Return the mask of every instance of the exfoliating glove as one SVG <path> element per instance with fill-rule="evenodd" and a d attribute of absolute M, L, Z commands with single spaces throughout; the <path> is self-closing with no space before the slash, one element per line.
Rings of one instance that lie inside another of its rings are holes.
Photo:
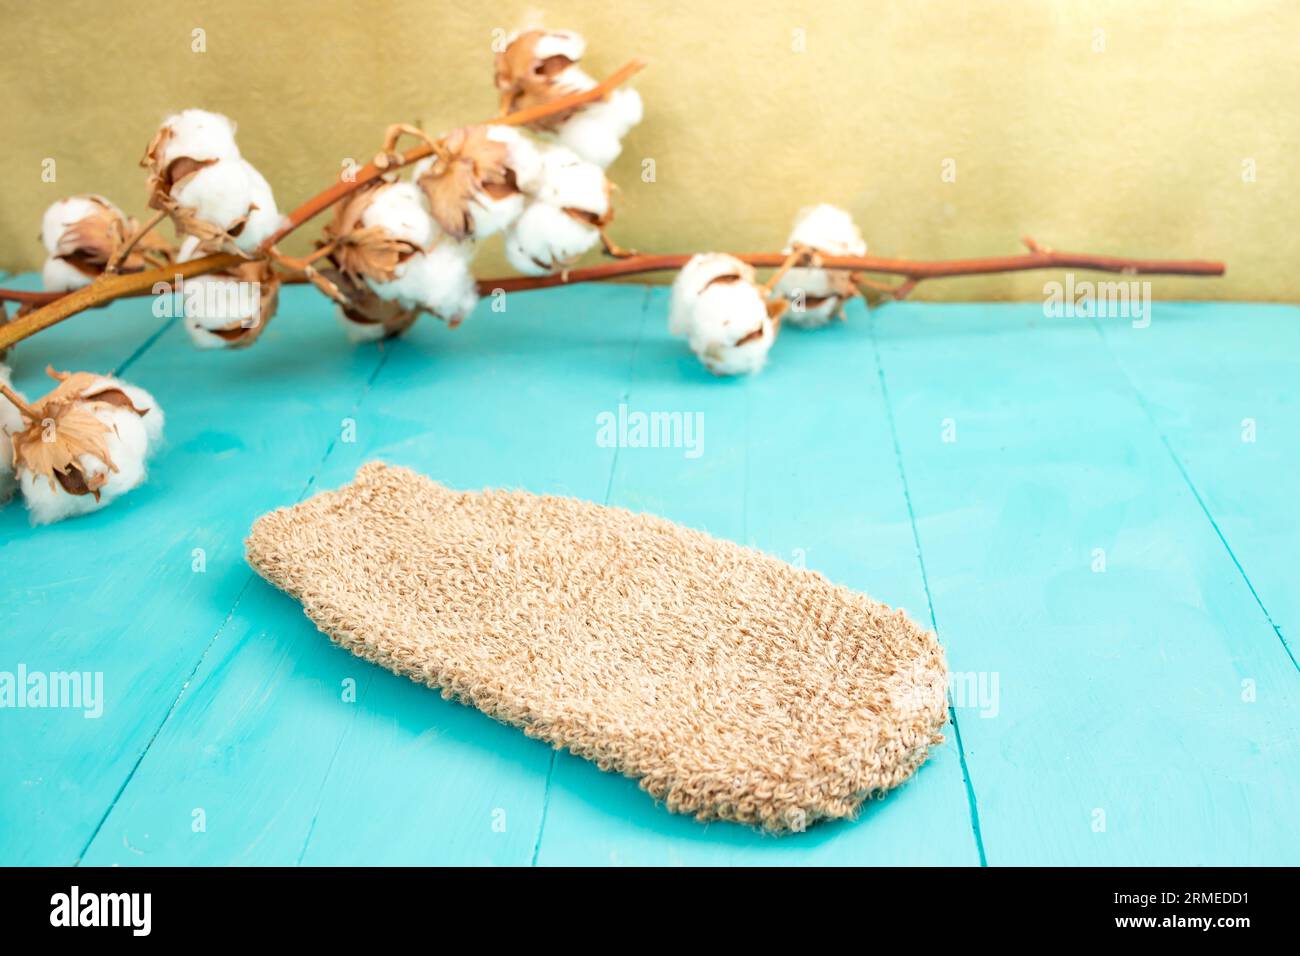
<path fill-rule="evenodd" d="M 864 799 L 899 785 L 923 763 L 946 718 L 946 666 L 937 639 L 896 610 L 771 557 L 653 516 L 567 498 L 512 491 L 454 492 L 407 469 L 375 462 L 362 466 L 353 483 L 259 518 L 247 542 L 249 563 L 267 580 L 296 597 L 319 628 L 352 653 L 439 690 L 535 737 L 631 777 L 674 812 L 739 821 L 777 831 L 798 830 L 819 819 L 851 816 Z"/>

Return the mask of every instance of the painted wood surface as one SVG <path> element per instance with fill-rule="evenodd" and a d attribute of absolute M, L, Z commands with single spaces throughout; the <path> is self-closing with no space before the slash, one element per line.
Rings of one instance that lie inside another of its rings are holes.
<path fill-rule="evenodd" d="M 1279 863 L 1300 859 L 1292 802 L 1300 780 L 1300 676 L 1292 653 L 1298 622 L 1293 563 L 1300 524 L 1289 490 L 1300 459 L 1295 366 L 1300 310 L 1285 307 L 1157 304 L 1152 326 L 1044 318 L 1040 307 L 895 305 L 819 332 L 785 331 L 765 372 L 748 380 L 714 380 L 666 332 L 666 289 L 620 285 L 517 294 L 453 332 L 427 321 L 398 343 L 350 347 L 315 294 L 292 288 L 265 338 L 247 353 L 196 354 L 182 332 L 135 301 L 71 320 L 16 353 L 18 386 L 37 392 L 42 365 L 119 371 L 156 394 L 168 414 L 168 442 L 146 485 L 99 514 L 35 530 L 16 503 L 0 511 L 0 669 L 103 671 L 106 703 L 99 720 L 72 710 L 0 710 L 0 863 L 244 864 Z M 454 487 L 519 486 L 654 512 L 816 569 L 935 625 L 950 658 L 954 727 L 912 782 L 866 807 L 859 819 L 781 838 L 670 815 L 635 786 L 333 648 L 292 601 L 250 573 L 241 542 L 256 515 L 343 482 L 371 458 L 410 466 Z M 700 415 L 704 428 L 696 448 L 610 447 L 598 440 L 597 415 L 626 410 Z"/>

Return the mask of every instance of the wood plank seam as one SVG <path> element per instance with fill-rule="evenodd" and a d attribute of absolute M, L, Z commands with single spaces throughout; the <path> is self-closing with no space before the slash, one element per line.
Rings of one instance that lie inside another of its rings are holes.
<path fill-rule="evenodd" d="M 915 547 L 918 564 L 932 627 L 938 636 L 939 631 L 919 534 L 901 451 L 893 409 L 877 338 L 877 329 L 874 314 L 867 319 L 870 324 L 872 346 L 897 466 Z M 966 755 L 951 687 L 947 691 L 949 712 L 968 800 L 972 832 L 976 845 L 980 867 L 988 865 L 979 816 L 978 801 Z"/>
<path fill-rule="evenodd" d="M 1278 624 L 1270 613 L 1223 531 L 1211 512 L 1208 505 L 1177 452 L 1161 427 L 1144 395 L 1122 362 L 1112 349 L 1098 320 L 1094 316 L 1092 323 L 1106 351 L 1129 386 L 1143 412 L 1191 493 L 1195 499 L 1248 589 L 1252 597 L 1272 629 L 1293 666 L 1300 672 L 1300 663 Z"/>
<path fill-rule="evenodd" d="M 153 745 L 176 711 L 191 683 L 236 612 L 246 592 L 257 576 L 250 570 L 227 614 L 203 649 L 166 711 L 162 720 L 152 733 L 85 844 L 74 865 L 80 865 L 132 781 Z M 322 458 L 306 482 L 297 499 L 301 501 L 310 490 L 317 475 L 336 446 L 336 439 L 331 439 Z M 385 350 L 353 406 L 354 412 L 358 409 L 387 360 L 389 352 Z M 129 361 L 137 360 L 159 336 L 154 335 Z M 305 842 L 300 855 L 305 854 L 307 846 Z M 172 324 L 165 323 L 164 331 Z"/>
<path fill-rule="evenodd" d="M 654 287 L 646 285 L 644 291 L 641 313 L 637 334 L 629 361 L 628 384 L 621 394 L 621 401 L 625 403 L 630 400 L 630 393 L 636 377 L 636 362 L 643 339 Z M 558 751 L 552 748 L 544 786 L 542 808 L 530 863 L 530 867 L 537 867 L 544 833 Z M 602 504 L 609 505 L 619 457 L 619 446 L 616 442 L 613 450 L 604 497 Z"/>

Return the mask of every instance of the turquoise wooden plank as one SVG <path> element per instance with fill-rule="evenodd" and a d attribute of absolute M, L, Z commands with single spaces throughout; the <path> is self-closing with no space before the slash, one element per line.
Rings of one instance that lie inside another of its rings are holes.
<path fill-rule="evenodd" d="M 145 524 L 156 489 L 146 487 L 117 503 L 111 511 L 33 532 L 19 497 L 0 509 L 0 670 L 14 675 L 19 665 L 38 673 L 99 670 L 124 627 L 117 601 L 127 574 L 140 550 L 125 530 Z M 130 758 L 111 743 L 120 740 L 125 748 L 140 744 L 140 729 L 117 708 L 106 707 L 101 718 L 88 719 L 75 709 L 6 710 L 0 714 L 0 821 L 0 863 L 70 863 L 75 859 L 129 768 Z M 55 384 L 43 373 L 47 363 L 61 370 L 114 371 L 147 348 L 164 322 L 136 301 L 121 303 L 68 320 L 15 347 L 9 357 L 16 387 L 35 398 Z M 29 274 L 4 280 L 7 288 L 40 289 L 40 276 Z M 117 697 L 124 688 L 109 682 L 104 692 Z"/>
<path fill-rule="evenodd" d="M 298 604 L 257 579 L 234 608 L 229 625 L 114 809 L 86 860 L 97 863 L 170 862 L 308 863 L 375 862 L 527 863 L 533 854 L 550 760 L 550 749 L 403 678 L 390 675 L 333 647 L 304 616 Z M 455 486 L 512 485 L 599 498 L 606 490 L 614 451 L 595 445 L 592 407 L 623 395 L 645 293 L 638 287 L 606 287 L 512 296 L 503 315 L 483 310 L 456 333 L 427 321 L 403 341 L 386 346 L 388 358 L 353 414 L 357 441 L 335 443 L 316 484 L 329 487 L 348 481 L 359 464 L 376 457 L 413 467 Z M 189 813 L 203 807 L 207 833 L 192 833 Z M 347 680 L 355 681 L 355 699 L 343 695 Z M 290 504 L 298 495 L 288 490 L 276 504 Z"/>
<path fill-rule="evenodd" d="M 821 571 L 831 579 L 908 609 L 915 619 L 928 625 L 928 611 L 878 378 L 874 374 L 870 331 L 860 307 L 848 323 L 816 332 L 783 331 L 768 368 L 751 379 L 716 380 L 666 331 L 667 290 L 657 288 L 627 404 L 630 412 L 680 412 L 701 417 L 703 441 L 697 448 L 626 448 L 619 454 L 610 503 L 654 512 Z M 689 818 L 670 815 L 629 780 L 600 772 L 591 764 L 567 754 L 558 754 L 538 856 L 539 864 L 751 864 L 978 863 L 969 803 L 953 734 L 910 782 L 885 798 L 868 803 L 856 821 L 812 826 L 807 832 L 776 838 L 730 823 L 701 824 Z"/>
<path fill-rule="evenodd" d="M 275 321 L 256 349 L 216 354 L 195 352 L 179 326 L 170 326 L 154 346 L 136 357 L 126 377 L 154 392 L 168 416 L 168 445 L 153 463 L 150 482 L 96 515 L 29 532 L 14 508 L 0 516 L 6 527 L 6 587 L 22 596 L 0 646 L 11 661 L 24 651 L 29 666 L 102 671 L 106 698 L 104 716 L 97 721 L 64 712 L 21 711 L 9 716 L 25 728 L 20 740 L 0 734 L 13 749 L 3 772 L 20 781 L 13 818 L 22 825 L 4 828 L 2 860 L 13 863 L 70 863 L 78 858 L 170 711 L 203 654 L 216 639 L 248 576 L 241 538 L 254 516 L 301 493 L 379 361 L 375 351 L 356 351 L 340 339 L 311 289 L 289 289 Z M 147 300 L 137 300 L 66 323 L 68 364 L 85 365 L 82 350 L 106 333 L 113 313 L 150 315 Z M 115 832 L 116 849 L 133 860 L 148 859 L 149 841 L 139 833 Z M 171 806 L 156 826 L 178 818 L 189 833 L 191 806 Z M 203 574 L 194 571 L 197 556 L 203 557 Z"/>
<path fill-rule="evenodd" d="M 1300 774 L 1300 680 L 1258 604 L 1151 426 L 1127 380 L 1087 320 L 1045 320 L 1039 307 L 900 305 L 877 314 L 877 339 L 941 638 L 957 671 L 999 676 L 997 716 L 962 723 L 967 759 L 978 788 L 980 819 L 990 864 L 1226 864 L 1289 862 L 1300 850 L 1291 797 Z"/>
<path fill-rule="evenodd" d="M 1295 585 L 1294 559 L 1300 539 L 1300 510 L 1295 505 L 1294 478 L 1300 471 L 1300 404 L 1296 366 L 1300 348 L 1300 309 L 1290 306 L 1156 302 L 1150 327 L 1136 328 L 1129 322 L 1105 321 L 1096 324 L 1142 399 L 1143 406 L 1238 562 L 1294 662 L 1300 630 L 1300 596 Z"/>

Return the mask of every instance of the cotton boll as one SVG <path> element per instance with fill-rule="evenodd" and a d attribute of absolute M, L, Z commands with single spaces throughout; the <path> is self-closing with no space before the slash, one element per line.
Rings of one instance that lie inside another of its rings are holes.
<path fill-rule="evenodd" d="M 116 470 L 111 469 L 100 457 L 90 454 L 77 455 L 76 462 L 82 476 L 92 482 L 104 481 L 97 489 L 98 494 L 89 493 L 79 494 L 69 491 L 62 483 L 24 468 L 19 469 L 19 483 L 33 523 L 40 525 L 97 511 L 142 483 L 146 475 L 145 460 L 149 444 L 148 434 L 141 418 L 131 411 L 99 407 L 94 414 L 106 427 L 104 441 L 107 453 Z"/>
<path fill-rule="evenodd" d="M 227 233 L 233 236 L 236 247 L 245 252 L 253 252 L 267 238 L 280 228 L 285 220 L 278 210 L 270 185 L 255 167 L 240 157 L 216 162 L 198 169 L 175 186 L 170 195 L 175 204 L 186 212 L 180 218 L 180 227 L 205 239 Z M 190 223 L 191 219 L 199 220 L 201 225 Z"/>
<path fill-rule="evenodd" d="M 576 218 L 565 210 L 544 202 L 536 201 L 529 203 L 519 218 L 506 232 L 505 249 L 508 261 L 518 271 L 527 275 L 546 275 L 567 266 L 596 245 L 600 238 L 599 230 L 587 222 Z"/>
<path fill-rule="evenodd" d="M 144 426 L 148 443 L 147 454 L 152 455 L 161 442 L 165 423 L 164 413 L 153 396 L 144 389 L 110 376 L 98 376 L 92 384 L 81 392 L 82 396 L 90 401 L 115 391 L 121 392 L 129 401 Z"/>
<path fill-rule="evenodd" d="M 843 270 L 797 267 L 789 270 L 775 288 L 778 293 L 793 302 L 785 317 L 785 321 L 807 328 L 816 328 L 826 324 L 841 311 L 844 301 L 856 294 L 856 287 L 849 274 Z M 786 252 L 791 252 L 796 245 L 802 245 L 828 256 L 865 256 L 867 245 L 848 212 L 828 204 L 820 204 L 800 211 L 788 240 Z"/>
<path fill-rule="evenodd" d="M 56 292 L 65 292 L 84 287 L 94 281 L 95 276 L 78 268 L 66 259 L 57 257 L 50 257 L 45 260 L 42 269 L 42 286 L 45 291 Z"/>
<path fill-rule="evenodd" d="M 602 168 L 608 167 L 621 153 L 623 137 L 643 119 L 643 104 L 640 96 L 635 90 L 620 88 L 612 93 L 608 100 L 594 102 L 580 110 L 564 122 L 557 134 L 558 141 L 584 159 Z"/>
<path fill-rule="evenodd" d="M 25 420 L 14 405 L 4 397 L 0 395 L 0 504 L 7 502 L 13 495 L 17 487 L 17 480 L 14 472 L 13 451 L 11 436 L 26 427 Z M 11 371 L 8 366 L 0 365 L 0 382 L 12 389 Z M 26 402 L 26 397 L 18 391 L 19 398 Z"/>
<path fill-rule="evenodd" d="M 144 481 L 146 456 L 161 436 L 161 411 L 148 393 L 113 378 L 85 372 L 65 373 L 46 370 L 59 384 L 52 391 L 23 410 L 21 426 L 11 434 L 14 469 L 34 522 L 40 524 L 97 510 Z"/>
<path fill-rule="evenodd" d="M 694 255 L 680 271 L 671 288 L 669 331 L 672 335 L 689 336 L 694 323 L 694 309 L 700 295 L 713 281 L 727 277 L 737 277 L 752 283 L 755 273 L 751 266 L 732 256 L 720 253 L 703 253 Z"/>
<path fill-rule="evenodd" d="M 488 137 L 507 145 L 507 164 L 513 173 L 518 187 L 522 191 L 530 193 L 536 189 L 544 172 L 543 153 L 536 143 L 526 135 L 513 127 L 494 125 L 488 127 Z"/>
<path fill-rule="evenodd" d="M 386 338 L 388 334 L 382 323 L 361 319 L 356 319 L 348 315 L 346 310 L 342 305 L 337 305 L 335 311 L 335 318 L 337 323 L 351 342 L 358 344 L 379 341 Z"/>
<path fill-rule="evenodd" d="M 721 375 L 733 375 L 757 372 L 763 367 L 775 338 L 776 324 L 769 316 L 766 303 L 755 286 L 741 281 L 712 287 L 701 295 L 696 305 L 693 328 L 688 338 L 691 349 L 712 372 Z"/>
<path fill-rule="evenodd" d="M 248 216 L 253 202 L 253 182 L 249 174 L 250 167 L 240 159 L 219 161 L 197 170 L 175 186 L 171 193 L 172 198 L 178 206 L 187 211 L 196 219 L 212 227 L 220 233 L 228 232 Z"/>
<path fill-rule="evenodd" d="M 187 158 L 199 161 L 239 159 L 241 155 L 235 140 L 236 124 L 224 115 L 199 109 L 187 109 L 164 120 L 155 139 L 157 159 L 164 169 L 177 159 Z"/>
<path fill-rule="evenodd" d="M 524 195 L 517 189 L 503 189 L 498 196 L 481 189 L 465 199 L 464 211 L 468 214 L 470 222 L 469 235 L 476 240 L 481 240 L 503 230 L 516 220 L 524 208 Z M 413 176 L 418 180 L 425 176 L 432 168 L 435 162 L 433 157 L 419 162 L 413 169 Z"/>
<path fill-rule="evenodd" d="M 278 283 L 268 277 L 239 277 L 227 275 L 204 275 L 185 281 L 183 302 L 185 326 L 193 344 L 200 349 L 240 348 L 252 344 L 261 333 L 274 311 L 278 295 Z"/>
<path fill-rule="evenodd" d="M 602 218 L 609 212 L 609 183 L 602 169 L 595 164 L 584 160 L 566 146 L 552 145 L 541 151 L 542 171 L 534 196 L 541 201 L 562 208 L 573 208 Z"/>
<path fill-rule="evenodd" d="M 442 138 L 439 153 L 417 164 L 414 170 L 414 180 L 428 200 L 430 214 L 443 232 L 457 239 L 483 239 L 507 227 L 521 214 L 524 203 L 523 192 L 532 192 L 543 173 L 541 154 L 529 139 L 513 128 L 496 125 L 479 125 L 453 130 Z"/>
<path fill-rule="evenodd" d="M 102 197 L 90 195 L 70 197 L 56 201 L 47 208 L 42 218 L 41 239 L 48 255 L 54 256 L 58 253 L 68 231 L 82 221 L 106 215 L 112 216 L 121 221 L 126 220 L 119 208 Z"/>
<path fill-rule="evenodd" d="M 408 242 L 420 248 L 425 248 L 433 242 L 437 228 L 428 212 L 427 203 L 421 190 L 412 182 L 395 182 L 376 188 L 361 219 L 363 227 L 383 227 L 395 238 Z"/>
<path fill-rule="evenodd" d="M 128 237 L 137 227 L 135 220 L 126 218 L 114 204 L 98 195 L 84 195 L 66 198 L 53 203 L 42 216 L 41 240 L 48 254 L 41 274 L 46 291 L 68 291 L 86 286 L 100 275 Z M 170 246 L 154 234 L 147 234 L 140 239 L 133 250 L 119 266 L 122 272 L 139 271 L 151 265 L 145 255 L 170 259 Z"/>
<path fill-rule="evenodd" d="M 515 32 L 508 37 L 506 48 L 497 54 L 495 82 L 501 96 L 501 107 L 504 112 L 512 112 L 547 103 L 574 91 L 585 91 L 597 85 L 595 80 L 577 65 L 585 51 L 585 39 L 578 33 L 562 30 L 529 29 Z M 551 128 L 556 117 L 549 117 L 534 124 L 539 128 Z"/>
<path fill-rule="evenodd" d="M 263 241 L 272 235 L 285 223 L 286 219 L 278 210 L 270 185 L 261 173 L 245 160 L 239 160 L 244 166 L 248 181 L 251 206 L 246 223 L 235 240 L 235 244 L 240 250 L 251 253 L 259 247 Z"/>
<path fill-rule="evenodd" d="M 562 57 L 574 62 L 581 60 L 585 53 L 586 47 L 585 37 L 574 30 L 541 30 L 537 31 L 517 31 L 507 38 L 508 46 L 529 33 L 539 34 L 533 47 L 533 53 L 536 58 L 544 61 L 553 57 Z"/>
<path fill-rule="evenodd" d="M 818 250 L 826 255 L 849 256 L 865 254 L 867 246 L 861 232 L 848 212 L 832 205 L 823 203 L 801 210 L 798 214 L 788 241 L 787 251 L 796 244 L 801 244 Z"/>
<path fill-rule="evenodd" d="M 690 348 L 710 371 L 722 376 L 756 372 L 762 368 L 775 338 L 777 326 L 769 311 L 769 304 L 754 280 L 753 268 L 733 257 L 722 254 L 704 254 L 693 257 L 675 280 L 670 305 L 670 333 L 687 338 Z"/>
<path fill-rule="evenodd" d="M 610 218 L 609 183 L 600 167 L 583 160 L 565 146 L 550 146 L 542 150 L 542 174 L 533 199 L 506 233 L 506 251 L 508 260 L 520 272 L 530 275 L 543 275 L 568 266 L 600 241 L 600 227 Z"/>
<path fill-rule="evenodd" d="M 407 308 L 424 308 L 455 327 L 472 312 L 478 300 L 477 285 L 470 267 L 473 250 L 472 243 L 458 243 L 444 235 L 430 249 L 413 255 L 397 266 L 394 280 L 387 282 L 368 280 L 371 287 L 380 298 L 401 303 Z"/>

